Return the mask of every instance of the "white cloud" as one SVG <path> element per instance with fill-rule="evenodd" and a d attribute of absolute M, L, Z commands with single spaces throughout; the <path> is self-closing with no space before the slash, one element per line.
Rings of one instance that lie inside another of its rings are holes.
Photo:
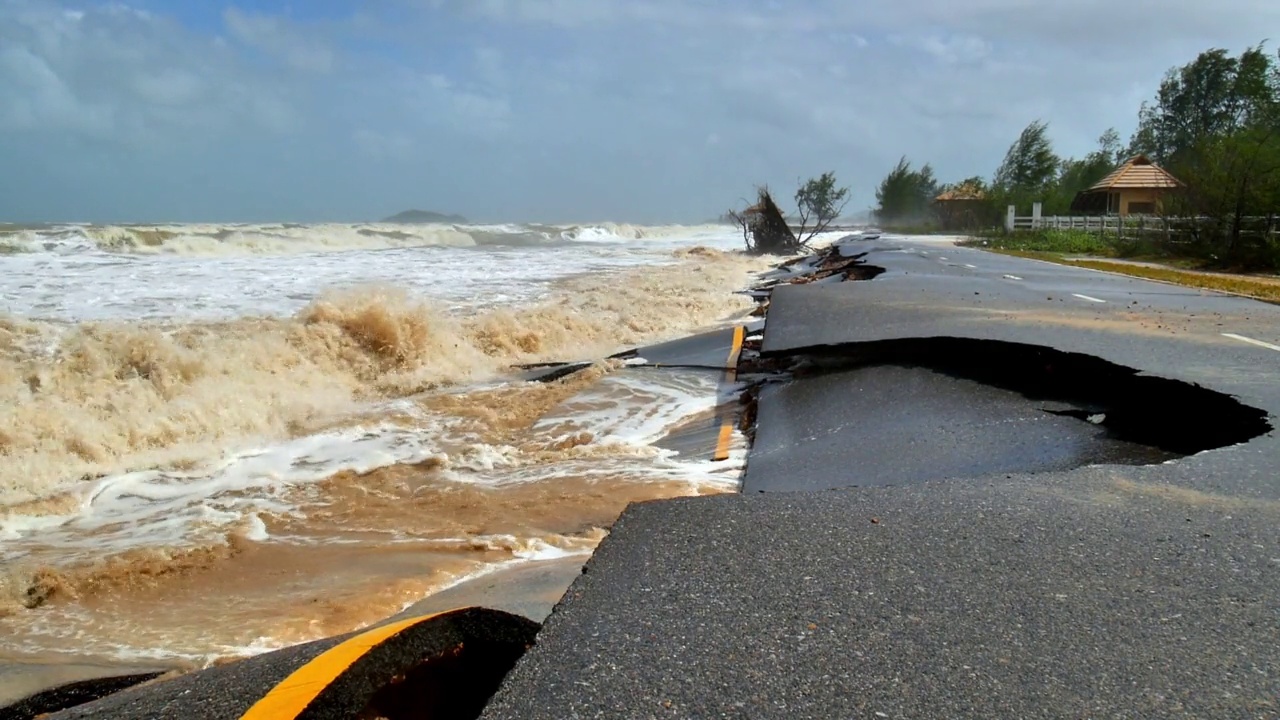
<path fill-rule="evenodd" d="M 7 112 L 0 113 L 0 119 L 9 130 L 48 129 L 55 128 L 101 136 L 109 134 L 113 127 L 112 108 L 80 99 L 47 61 L 23 45 L 11 44 L 0 50 L 0 95 L 6 98 Z"/>
<path fill-rule="evenodd" d="M 506 84 L 507 76 L 503 54 L 498 48 L 487 46 L 483 46 L 474 49 L 474 63 L 476 76 L 479 81 L 493 87 L 501 87 Z"/>
<path fill-rule="evenodd" d="M 223 13 L 224 22 L 232 36 L 249 46 L 280 58 L 295 69 L 322 73 L 332 70 L 334 62 L 334 53 L 328 45 L 317 37 L 305 35 L 297 31 L 282 18 L 263 14 L 246 12 L 229 6 Z"/>
<path fill-rule="evenodd" d="M 363 128 L 355 131 L 352 136 L 353 140 L 368 154 L 380 160 L 406 160 L 408 154 L 414 149 L 415 143 L 409 136 L 399 133 L 387 133 Z"/>
<path fill-rule="evenodd" d="M 68 14 L 53 2 L 21 2 L 0 7 L 0 91 L 11 111 L 0 114 L 10 128 L 43 134 L 66 131 L 110 145 L 156 148 L 193 142 L 193 130 L 207 135 L 228 131 L 280 130 L 296 115 L 285 99 L 292 93 L 266 79 L 252 75 L 227 48 L 218 46 L 212 39 L 187 36 L 180 27 L 164 18 L 117 3 Z"/>
<path fill-rule="evenodd" d="M 824 27 L 823 15 L 804 8 L 772 5 L 764 12 L 748 9 L 746 3 L 726 2 L 687 2 L 683 0 L 426 0 L 431 8 L 449 8 L 462 13 L 498 21 L 548 25 L 568 29 L 577 29 L 592 26 L 619 26 L 650 25 L 692 29 L 698 28 L 756 32 L 811 32 Z"/>
<path fill-rule="evenodd" d="M 482 90 L 477 87 L 461 86 L 440 73 L 406 73 L 401 79 L 396 93 L 407 106 L 408 114 L 403 118 L 408 126 L 443 126 L 461 134 L 486 136 L 505 131 L 512 113 L 509 102 L 505 97 Z"/>
<path fill-rule="evenodd" d="M 896 36 L 892 39 L 898 44 L 919 49 L 944 64 L 970 64 L 983 60 L 992 54 L 992 44 L 978 36 L 965 34 L 947 35 L 931 34 L 923 36 Z"/>
<path fill-rule="evenodd" d="M 189 70 L 174 68 L 165 68 L 152 71 L 140 71 L 134 80 L 134 87 L 138 95 L 143 101 L 158 105 L 182 106 L 198 101 L 203 94 L 204 82 L 197 74 Z"/>

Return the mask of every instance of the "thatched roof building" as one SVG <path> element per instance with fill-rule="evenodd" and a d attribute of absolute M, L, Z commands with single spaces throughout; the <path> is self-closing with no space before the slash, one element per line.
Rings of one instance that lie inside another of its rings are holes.
<path fill-rule="evenodd" d="M 1071 204 L 1072 212 L 1124 215 L 1135 214 L 1154 214 L 1159 212 L 1162 196 L 1183 186 L 1181 181 L 1143 155 L 1136 155 L 1088 189 L 1078 193 Z"/>

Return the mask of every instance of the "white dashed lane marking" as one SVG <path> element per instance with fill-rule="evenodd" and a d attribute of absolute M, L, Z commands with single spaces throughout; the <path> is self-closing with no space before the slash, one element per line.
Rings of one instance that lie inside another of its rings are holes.
<path fill-rule="evenodd" d="M 1233 333 L 1222 333 L 1223 336 L 1243 342 L 1266 348 L 1272 350 L 1280 352 L 1280 346 Z"/>
<path fill-rule="evenodd" d="M 1005 274 L 1002 278 L 1006 279 L 1018 281 L 1022 280 L 1022 278 L 1014 275 L 1009 274 Z"/>
<path fill-rule="evenodd" d="M 1073 296 L 1084 300 L 1096 303 L 1104 303 L 1107 301 L 1082 294 L 1074 293 L 1073 292 Z"/>

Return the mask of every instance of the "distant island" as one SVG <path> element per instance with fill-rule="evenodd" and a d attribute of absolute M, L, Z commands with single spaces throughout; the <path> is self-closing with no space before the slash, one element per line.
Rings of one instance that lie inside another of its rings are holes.
<path fill-rule="evenodd" d="M 386 223 L 417 224 L 429 223 L 450 224 L 464 224 L 468 222 L 466 218 L 459 215 L 445 214 L 414 209 L 401 212 L 387 218 L 381 222 Z"/>

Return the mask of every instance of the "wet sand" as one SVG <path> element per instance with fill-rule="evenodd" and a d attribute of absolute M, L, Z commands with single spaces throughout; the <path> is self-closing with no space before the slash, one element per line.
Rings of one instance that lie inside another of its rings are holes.
<path fill-rule="evenodd" d="M 479 606 L 511 612 L 541 622 L 547 617 L 581 570 L 588 558 L 580 555 L 561 559 L 523 563 L 470 580 L 427 597 L 393 617 L 378 623 L 462 607 Z M 191 664 L 158 663 L 144 664 L 81 662 L 53 663 L 0 661 L 0 708 L 40 691 L 68 683 L 96 678 L 153 671 L 188 672 L 197 668 Z"/>
<path fill-rule="evenodd" d="M 84 680 L 150 672 L 176 670 L 181 672 L 193 669 L 161 665 L 50 663 L 15 663 L 0 661 L 0 710 L 26 697 L 50 688 Z"/>
<path fill-rule="evenodd" d="M 431 595 L 397 615 L 395 619 L 401 619 L 464 607 L 478 606 L 518 614 L 541 623 L 549 615 L 587 562 L 589 556 L 577 556 L 561 559 L 530 562 L 475 579 Z"/>

